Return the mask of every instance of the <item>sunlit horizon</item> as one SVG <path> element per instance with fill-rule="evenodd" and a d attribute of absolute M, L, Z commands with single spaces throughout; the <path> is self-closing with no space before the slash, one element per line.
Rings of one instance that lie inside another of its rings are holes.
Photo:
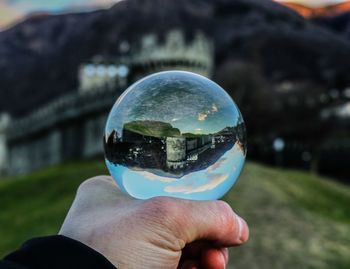
<path fill-rule="evenodd" d="M 302 4 L 302 5 L 314 8 L 326 6 L 334 4 L 340 4 L 338 3 L 348 2 L 348 0 L 274 0 L 277 2 L 286 2 L 291 3 Z"/>

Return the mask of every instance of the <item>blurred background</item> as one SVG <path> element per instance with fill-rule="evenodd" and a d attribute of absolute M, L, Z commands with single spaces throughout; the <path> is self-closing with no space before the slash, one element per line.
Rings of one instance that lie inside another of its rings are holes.
<path fill-rule="evenodd" d="M 248 130 L 248 162 L 237 184 L 225 198 L 251 225 L 251 239 L 246 246 L 232 251 L 231 268 L 350 268 L 350 1 L 338 0 L 151 0 L 65 0 L 57 1 L 17 0 L 0 0 L 0 257 L 31 237 L 57 233 L 72 200 L 77 186 L 87 177 L 106 172 L 103 160 L 102 138 L 107 115 L 118 96 L 134 81 L 154 72 L 177 69 L 195 72 L 211 78 L 228 91 L 241 110 Z"/>

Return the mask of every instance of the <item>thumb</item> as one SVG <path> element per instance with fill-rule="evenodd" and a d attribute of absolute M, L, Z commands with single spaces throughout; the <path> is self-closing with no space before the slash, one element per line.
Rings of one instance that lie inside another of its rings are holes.
<path fill-rule="evenodd" d="M 235 213 L 227 203 L 223 201 L 209 201 L 207 202 L 187 202 L 186 209 L 187 207 L 189 212 L 188 217 L 188 221 L 184 224 L 184 228 L 181 237 L 187 242 L 192 242 L 198 240 L 207 240 L 216 242 L 219 247 L 228 247 L 242 244 L 247 241 L 249 234 L 249 230 L 245 221 Z"/>
<path fill-rule="evenodd" d="M 199 240 L 205 240 L 213 242 L 219 247 L 228 247 L 242 244 L 248 240 L 249 230 L 245 221 L 235 213 L 227 203 L 223 201 L 194 201 L 174 198 L 159 197 L 152 201 L 161 204 L 163 208 L 168 208 L 166 216 L 164 216 L 163 220 L 171 218 L 173 220 L 168 224 L 176 237 L 185 244 L 187 244 Z"/>

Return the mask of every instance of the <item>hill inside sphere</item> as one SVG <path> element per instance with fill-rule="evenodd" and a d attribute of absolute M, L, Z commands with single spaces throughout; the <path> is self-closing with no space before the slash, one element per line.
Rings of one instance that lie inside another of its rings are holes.
<path fill-rule="evenodd" d="M 138 199 L 146 199 L 158 196 L 166 196 L 196 200 L 212 200 L 221 198 L 233 185 L 237 179 L 245 162 L 246 150 L 246 133 L 243 118 L 238 108 L 231 98 L 219 85 L 204 77 L 193 73 L 181 71 L 168 71 L 154 74 L 140 80 L 129 87 L 119 98 L 114 105 L 109 115 L 106 125 L 104 139 L 105 158 L 107 166 L 112 176 L 123 191 Z"/>

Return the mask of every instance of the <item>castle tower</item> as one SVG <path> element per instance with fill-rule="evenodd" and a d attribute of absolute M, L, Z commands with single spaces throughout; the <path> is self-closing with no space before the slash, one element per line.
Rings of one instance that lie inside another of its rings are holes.
<path fill-rule="evenodd" d="M 144 36 L 141 40 L 141 44 L 131 49 L 131 55 L 130 72 L 133 77 L 132 81 L 138 80 L 146 75 L 157 72 L 169 70 L 179 70 L 188 71 L 200 74 L 207 77 L 211 77 L 213 66 L 213 60 L 214 54 L 212 41 L 201 32 L 197 32 L 194 36 L 192 40 L 186 40 L 182 31 L 177 29 L 175 29 L 168 32 L 165 38 L 164 42 L 160 42 L 155 34 L 149 34 Z"/>
<path fill-rule="evenodd" d="M 166 148 L 167 164 L 168 168 L 172 169 L 176 169 L 183 168 L 186 162 L 186 138 L 180 137 L 167 137 L 166 140 Z"/>

